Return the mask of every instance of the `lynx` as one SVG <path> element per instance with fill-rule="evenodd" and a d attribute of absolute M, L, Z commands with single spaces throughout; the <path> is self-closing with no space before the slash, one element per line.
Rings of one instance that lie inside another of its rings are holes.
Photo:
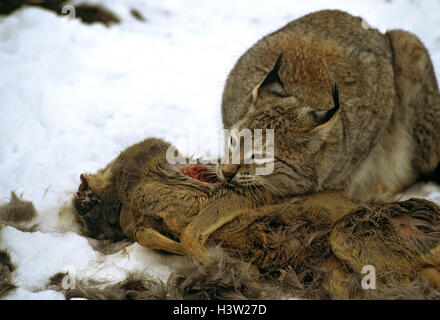
<path fill-rule="evenodd" d="M 226 163 L 217 168 L 219 177 L 235 184 L 262 186 L 281 196 L 301 194 L 326 190 L 343 190 L 354 200 L 362 201 L 374 197 L 392 195 L 413 183 L 416 179 L 430 175 L 438 166 L 440 153 L 440 95 L 429 52 L 415 35 L 401 30 L 392 30 L 383 34 L 375 29 L 364 29 L 360 18 L 338 10 L 312 13 L 289 23 L 284 27 L 264 37 L 241 56 L 228 76 L 222 98 L 222 118 L 226 129 L 275 129 L 274 155 L 270 155 L 275 170 L 269 175 L 255 175 L 255 165 Z M 228 144 L 240 145 L 233 136 Z"/>

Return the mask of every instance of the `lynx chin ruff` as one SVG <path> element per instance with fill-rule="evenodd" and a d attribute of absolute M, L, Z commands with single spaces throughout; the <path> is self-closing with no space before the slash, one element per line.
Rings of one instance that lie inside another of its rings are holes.
<path fill-rule="evenodd" d="M 218 168 L 218 174 L 232 183 L 263 186 L 283 196 L 330 190 L 343 190 L 355 200 L 365 200 L 376 196 L 392 195 L 414 182 L 417 178 L 430 175 L 440 162 L 440 95 L 429 52 L 415 35 L 401 30 L 392 30 L 383 34 L 375 29 L 363 29 L 361 18 L 339 11 L 320 11 L 305 16 L 264 37 L 241 56 L 228 76 L 222 98 L 222 115 L 224 128 L 249 129 L 275 129 L 274 173 L 261 177 L 254 174 L 254 165 L 225 165 Z"/>

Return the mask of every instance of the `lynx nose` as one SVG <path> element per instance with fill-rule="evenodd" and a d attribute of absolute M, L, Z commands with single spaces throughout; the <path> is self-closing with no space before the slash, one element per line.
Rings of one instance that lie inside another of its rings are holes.
<path fill-rule="evenodd" d="M 222 166 L 222 173 L 225 179 L 229 181 L 230 180 L 234 177 L 237 172 L 239 167 L 238 165 L 230 164 L 226 164 Z"/>

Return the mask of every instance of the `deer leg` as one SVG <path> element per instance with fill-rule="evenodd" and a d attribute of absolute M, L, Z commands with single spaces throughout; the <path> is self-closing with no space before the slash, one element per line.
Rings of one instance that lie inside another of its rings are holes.
<path fill-rule="evenodd" d="M 140 244 L 144 246 L 152 249 L 163 250 L 168 252 L 177 254 L 182 255 L 188 255 L 187 251 L 183 248 L 181 244 L 167 237 L 152 229 L 144 227 L 141 227 L 136 230 L 135 235 L 135 240 Z"/>

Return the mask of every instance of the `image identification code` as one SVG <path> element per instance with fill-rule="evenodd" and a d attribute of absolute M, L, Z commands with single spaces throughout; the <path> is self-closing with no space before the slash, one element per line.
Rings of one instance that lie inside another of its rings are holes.
<path fill-rule="evenodd" d="M 185 306 L 181 303 L 180 306 L 173 307 L 173 315 L 197 315 L 203 318 L 207 315 L 211 314 L 224 315 L 262 315 L 266 314 L 267 310 L 266 306 L 262 304 L 245 304 L 241 305 L 235 304 L 226 304 L 218 305 L 215 307 L 189 306 Z"/>

